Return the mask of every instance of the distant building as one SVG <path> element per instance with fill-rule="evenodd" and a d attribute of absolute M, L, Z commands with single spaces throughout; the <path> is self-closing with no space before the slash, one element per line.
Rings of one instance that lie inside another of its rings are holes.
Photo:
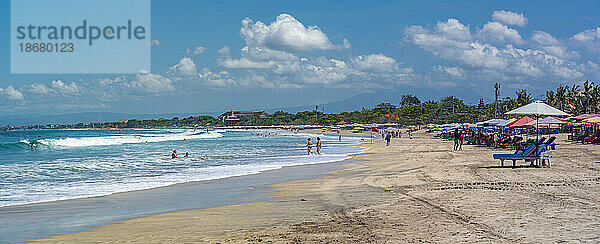
<path fill-rule="evenodd" d="M 239 122 L 241 118 L 247 118 L 251 119 L 256 118 L 266 118 L 270 115 L 264 111 L 257 112 L 247 111 L 236 111 L 232 110 L 224 113 L 219 116 L 218 119 L 226 123 L 226 125 L 235 125 Z"/>

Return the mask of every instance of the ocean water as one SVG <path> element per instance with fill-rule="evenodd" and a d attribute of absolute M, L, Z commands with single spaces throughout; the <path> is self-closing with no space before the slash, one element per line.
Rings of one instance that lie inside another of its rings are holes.
<path fill-rule="evenodd" d="M 0 207 L 50 201 L 107 195 L 114 193 L 147 189 L 187 182 L 208 180 L 253 174 L 289 166 L 340 161 L 346 159 L 351 155 L 360 153 L 365 149 L 357 146 L 361 138 L 344 136 L 339 143 L 338 136 L 297 133 L 282 131 L 259 132 L 241 131 L 211 131 L 182 129 L 156 130 L 122 129 L 124 130 L 72 130 L 16 131 L 0 132 Z M 315 142 L 318 135 L 323 139 L 322 155 L 306 155 L 306 148 L 302 146 L 309 137 Z M 189 158 L 170 159 L 172 150 L 177 150 L 180 157 L 189 152 Z M 28 143 L 34 142 L 37 146 L 32 149 Z"/>

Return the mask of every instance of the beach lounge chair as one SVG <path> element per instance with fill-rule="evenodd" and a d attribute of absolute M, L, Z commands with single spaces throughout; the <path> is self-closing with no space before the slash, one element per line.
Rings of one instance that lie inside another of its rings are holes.
<path fill-rule="evenodd" d="M 492 158 L 501 160 L 501 165 L 503 168 L 504 164 L 504 160 L 512 160 L 513 162 L 513 167 L 517 166 L 516 165 L 516 161 L 519 160 L 525 160 L 526 162 L 530 162 L 539 158 L 539 155 L 536 154 L 536 151 L 537 145 L 531 144 L 523 151 L 518 153 L 512 154 L 494 154 Z"/>
<path fill-rule="evenodd" d="M 584 139 L 583 141 L 584 145 L 586 143 L 594 143 L 594 141 L 598 141 L 600 138 L 600 134 L 596 133 L 592 135 L 591 136 Z"/>
<path fill-rule="evenodd" d="M 516 136 L 515 135 L 514 139 L 508 142 L 501 142 L 499 146 L 502 147 L 509 147 L 514 145 L 519 142 L 524 138 Z"/>
<path fill-rule="evenodd" d="M 555 145 L 554 142 L 556 139 L 556 137 L 554 136 L 552 137 L 550 137 L 550 139 L 544 143 L 547 146 L 545 147 L 547 150 L 547 147 L 551 147 L 552 151 L 553 150 L 555 149 Z"/>

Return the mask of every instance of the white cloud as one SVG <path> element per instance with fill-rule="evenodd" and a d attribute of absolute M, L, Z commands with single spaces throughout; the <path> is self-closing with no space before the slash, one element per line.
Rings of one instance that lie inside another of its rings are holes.
<path fill-rule="evenodd" d="M 24 100 L 24 97 L 22 93 L 14 88 L 12 85 L 10 85 L 6 88 L 0 88 L 0 94 L 4 96 L 9 100 L 15 101 Z"/>
<path fill-rule="evenodd" d="M 44 95 L 49 94 L 54 92 L 49 88 L 46 85 L 37 83 L 34 83 L 29 85 L 27 91 L 34 94 Z"/>
<path fill-rule="evenodd" d="M 352 62 L 358 69 L 362 70 L 378 72 L 387 72 L 385 73 L 396 72 L 398 69 L 398 65 L 395 59 L 386 56 L 382 54 L 372 54 L 370 55 L 363 55 L 355 57 Z"/>
<path fill-rule="evenodd" d="M 300 51 L 304 52 L 318 50 L 325 50 L 334 49 L 335 47 L 329 40 L 326 34 L 322 32 L 318 26 L 310 26 L 306 27 L 299 21 L 289 14 L 280 14 L 275 21 L 267 25 L 259 21 L 255 22 L 249 18 L 242 20 L 242 27 L 240 31 L 241 35 L 249 46 L 263 46 L 273 50 L 290 51 Z"/>
<path fill-rule="evenodd" d="M 434 67 L 434 70 L 446 73 L 456 78 L 462 78 L 465 76 L 465 72 L 462 68 L 458 67 L 451 67 L 439 65 Z"/>
<path fill-rule="evenodd" d="M 186 50 L 186 54 L 191 57 L 199 55 L 203 53 L 207 50 L 207 48 L 200 46 L 198 46 L 194 48 L 187 48 Z"/>
<path fill-rule="evenodd" d="M 218 86 L 229 85 L 248 86 L 254 86 L 270 88 L 293 88 L 302 87 L 308 84 L 326 84 L 347 85 L 343 83 L 359 81 L 365 83 L 375 79 L 379 82 L 385 82 L 401 80 L 406 81 L 405 73 L 412 73 L 412 68 L 402 67 L 402 64 L 393 59 L 382 54 L 362 55 L 347 60 L 323 57 L 299 56 L 293 52 L 301 51 L 326 50 L 339 50 L 350 49 L 352 45 L 349 40 L 343 39 L 342 45 L 333 45 L 322 31 L 316 26 L 306 27 L 292 16 L 282 13 L 273 24 L 266 25 L 259 21 L 254 21 L 248 18 L 242 21 L 241 35 L 247 44 L 241 48 L 239 58 L 231 58 L 230 48 L 226 46 L 218 50 L 217 64 L 225 69 L 231 69 L 232 73 L 227 75 L 234 81 L 217 78 L 206 82 Z M 207 72 L 203 79 L 214 76 L 213 72 Z M 449 27 L 448 32 L 460 32 Z"/>
<path fill-rule="evenodd" d="M 78 94 L 80 90 L 79 89 L 78 85 L 74 82 L 69 83 L 71 84 L 66 84 L 60 80 L 53 80 L 52 83 L 52 88 L 54 88 L 58 90 L 59 92 L 67 94 Z"/>
<path fill-rule="evenodd" d="M 439 22 L 433 30 L 428 30 L 421 26 L 411 26 L 406 29 L 406 40 L 444 59 L 456 61 L 472 69 L 506 75 L 509 74 L 516 75 L 515 79 L 523 75 L 538 78 L 545 76 L 563 79 L 571 79 L 583 77 L 583 67 L 575 62 L 560 57 L 544 51 L 533 49 L 522 49 L 516 48 L 509 44 L 501 49 L 482 40 L 470 40 L 467 27 L 454 19 L 450 19 L 445 22 Z M 446 28 L 451 25 L 454 28 Z"/>
<path fill-rule="evenodd" d="M 352 45 L 348 39 L 344 38 L 343 41 L 342 48 L 345 49 L 349 49 L 353 46 Z"/>
<path fill-rule="evenodd" d="M 217 60 L 218 64 L 224 67 L 234 69 L 266 69 L 276 67 L 278 63 L 285 62 L 292 62 L 298 60 L 298 58 L 292 54 L 286 52 L 273 50 L 262 47 L 251 47 L 246 46 L 241 49 L 242 53 L 240 59 L 232 59 L 230 56 L 229 49 L 227 46 L 218 50 L 219 56 Z"/>
<path fill-rule="evenodd" d="M 598 28 L 586 30 L 582 32 L 575 34 L 572 38 L 576 43 L 584 46 L 591 50 L 596 52 L 600 52 L 600 27 L 596 27 Z"/>
<path fill-rule="evenodd" d="M 512 29 L 498 22 L 487 22 L 484 26 L 478 33 L 479 37 L 483 40 L 490 41 L 488 42 L 504 43 L 508 42 L 518 44 L 524 43 L 519 33 L 514 29 Z"/>
<path fill-rule="evenodd" d="M 503 23 L 508 25 L 525 26 L 527 23 L 527 19 L 522 13 L 520 14 L 508 11 L 502 10 L 498 11 L 494 11 L 492 15 L 492 19 L 495 21 Z"/>
<path fill-rule="evenodd" d="M 554 38 L 551 34 L 541 31 L 535 31 L 531 38 L 532 43 L 539 48 L 548 53 L 558 57 L 565 58 L 573 58 L 578 57 L 578 53 L 575 51 L 569 51 L 558 39 Z"/>
<path fill-rule="evenodd" d="M 448 38 L 448 39 L 464 41 L 471 40 L 471 36 L 470 32 L 469 27 L 462 24 L 459 20 L 450 18 L 445 22 L 438 22 L 435 28 L 437 32 Z"/>
<path fill-rule="evenodd" d="M 229 86 L 236 85 L 235 81 L 229 77 L 229 72 L 225 71 L 217 72 L 216 73 L 207 68 L 203 68 L 202 70 L 198 75 L 200 79 L 204 80 L 207 84 L 219 87 L 224 87 Z"/>
<path fill-rule="evenodd" d="M 178 63 L 171 67 L 170 67 L 168 72 L 170 75 L 179 76 L 193 76 L 197 74 L 196 65 L 191 58 L 187 57 L 183 57 Z"/>
<path fill-rule="evenodd" d="M 132 81 L 128 85 L 129 87 L 137 89 L 141 92 L 150 93 L 159 93 L 163 92 L 174 91 L 175 89 L 172 83 L 172 80 L 166 77 L 157 74 L 153 74 L 143 70 L 136 74 L 136 79 Z"/>

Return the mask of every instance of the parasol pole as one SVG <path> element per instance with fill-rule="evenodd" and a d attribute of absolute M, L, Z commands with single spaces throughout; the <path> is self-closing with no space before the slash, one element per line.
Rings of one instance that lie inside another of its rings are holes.
<path fill-rule="evenodd" d="M 539 142 L 539 115 L 536 115 L 536 141 Z"/>

